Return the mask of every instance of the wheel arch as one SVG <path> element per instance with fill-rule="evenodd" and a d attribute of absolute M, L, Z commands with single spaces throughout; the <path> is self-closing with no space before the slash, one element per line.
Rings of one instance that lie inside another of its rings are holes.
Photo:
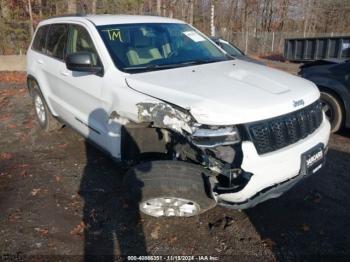
<path fill-rule="evenodd" d="M 49 110 L 51 114 L 55 116 L 57 115 L 52 109 L 51 103 L 50 102 L 47 97 L 42 90 L 42 86 L 41 84 L 36 77 L 31 74 L 28 74 L 27 77 L 27 86 L 28 92 L 32 98 L 34 86 L 35 82 L 37 86 L 37 89 L 45 100 L 45 104 L 46 103 Z"/>
<path fill-rule="evenodd" d="M 38 88 L 41 93 L 41 91 L 39 85 L 36 79 L 33 75 L 29 74 L 27 76 L 27 88 L 30 95 L 31 96 L 33 96 L 33 90 L 35 81 L 37 83 L 39 88 Z"/>
<path fill-rule="evenodd" d="M 326 86 L 320 85 L 318 87 L 321 93 L 322 92 L 328 93 L 333 96 L 339 101 L 343 115 L 342 126 L 350 127 L 350 99 L 348 103 L 346 101 L 343 94 L 345 90 L 344 91 L 339 88 L 331 88 Z"/>

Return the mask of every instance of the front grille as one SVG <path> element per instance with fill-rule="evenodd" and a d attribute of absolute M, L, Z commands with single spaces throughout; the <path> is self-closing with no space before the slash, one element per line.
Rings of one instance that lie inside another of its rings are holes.
<path fill-rule="evenodd" d="M 306 137 L 315 131 L 320 125 L 323 119 L 322 107 L 320 102 L 316 100 L 316 102 L 300 110 L 281 116 L 274 118 L 252 123 L 247 125 L 248 130 L 250 137 L 256 148 L 259 154 L 265 154 L 282 148 L 292 144 Z"/>

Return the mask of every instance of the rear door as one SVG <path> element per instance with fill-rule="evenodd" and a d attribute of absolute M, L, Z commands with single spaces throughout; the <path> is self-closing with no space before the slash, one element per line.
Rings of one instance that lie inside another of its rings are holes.
<path fill-rule="evenodd" d="M 65 64 L 61 64 L 59 68 L 61 81 L 60 90 L 60 96 L 62 100 L 63 111 L 62 112 L 65 120 L 72 126 L 85 136 L 104 148 L 106 148 L 106 142 L 108 115 L 102 107 L 102 100 L 101 96 L 103 87 L 103 76 L 92 73 L 71 71 L 67 69 Z M 87 29 L 83 25 L 75 24 L 70 24 L 67 49 L 67 55 L 79 52 L 91 52 L 94 65 L 102 65 L 100 58 L 92 39 Z"/>
<path fill-rule="evenodd" d="M 58 116 L 62 117 L 62 104 L 61 91 L 60 89 L 63 83 L 62 80 L 62 73 L 60 69 L 65 65 L 65 60 L 66 50 L 68 35 L 68 24 L 52 24 L 49 28 L 47 35 L 45 55 L 38 61 L 41 65 L 45 78 L 47 85 L 45 86 L 48 90 L 46 99 L 48 99 L 51 106 L 53 110 Z"/>
<path fill-rule="evenodd" d="M 27 73 L 35 77 L 38 82 L 46 101 L 49 105 L 50 109 L 52 110 L 51 100 L 52 96 L 57 96 L 56 90 L 51 87 L 48 81 L 47 66 L 50 62 L 46 54 L 46 42 L 47 36 L 50 26 L 51 25 L 43 25 L 38 28 L 36 32 L 35 37 L 31 46 L 27 53 Z"/>
<path fill-rule="evenodd" d="M 40 26 L 37 30 L 30 50 L 28 50 L 27 55 L 27 70 L 29 71 L 33 70 L 35 75 L 41 72 L 42 70 L 46 52 L 46 38 L 49 27 L 49 25 L 43 25 L 45 26 Z M 28 72 L 31 73 L 33 72 Z"/>

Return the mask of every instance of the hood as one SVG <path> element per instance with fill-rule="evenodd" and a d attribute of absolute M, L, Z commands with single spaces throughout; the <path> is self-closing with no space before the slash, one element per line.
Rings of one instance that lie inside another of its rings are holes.
<path fill-rule="evenodd" d="M 319 92 L 316 86 L 311 82 L 275 69 L 239 60 L 232 60 L 221 62 L 142 73 L 126 76 L 126 81 L 132 89 L 176 105 L 189 110 L 198 123 L 210 125 L 228 125 L 252 122 L 277 116 L 297 110 L 312 103 L 319 98 Z"/>

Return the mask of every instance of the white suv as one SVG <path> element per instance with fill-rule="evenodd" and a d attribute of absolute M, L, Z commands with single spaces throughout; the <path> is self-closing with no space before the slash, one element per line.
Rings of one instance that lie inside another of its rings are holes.
<path fill-rule="evenodd" d="M 27 54 L 28 89 L 32 97 L 40 126 L 48 131 L 67 124 L 116 160 L 136 164 L 125 176 L 124 185 L 129 199 L 138 203 L 141 211 L 152 216 L 194 216 L 217 204 L 239 209 L 251 207 L 262 201 L 279 196 L 303 178 L 316 172 L 323 166 L 330 132 L 330 124 L 324 116 L 319 100 L 319 91 L 313 83 L 277 70 L 232 58 L 199 31 L 182 21 L 160 17 L 115 15 L 88 15 L 51 18 L 39 24 Z"/>

